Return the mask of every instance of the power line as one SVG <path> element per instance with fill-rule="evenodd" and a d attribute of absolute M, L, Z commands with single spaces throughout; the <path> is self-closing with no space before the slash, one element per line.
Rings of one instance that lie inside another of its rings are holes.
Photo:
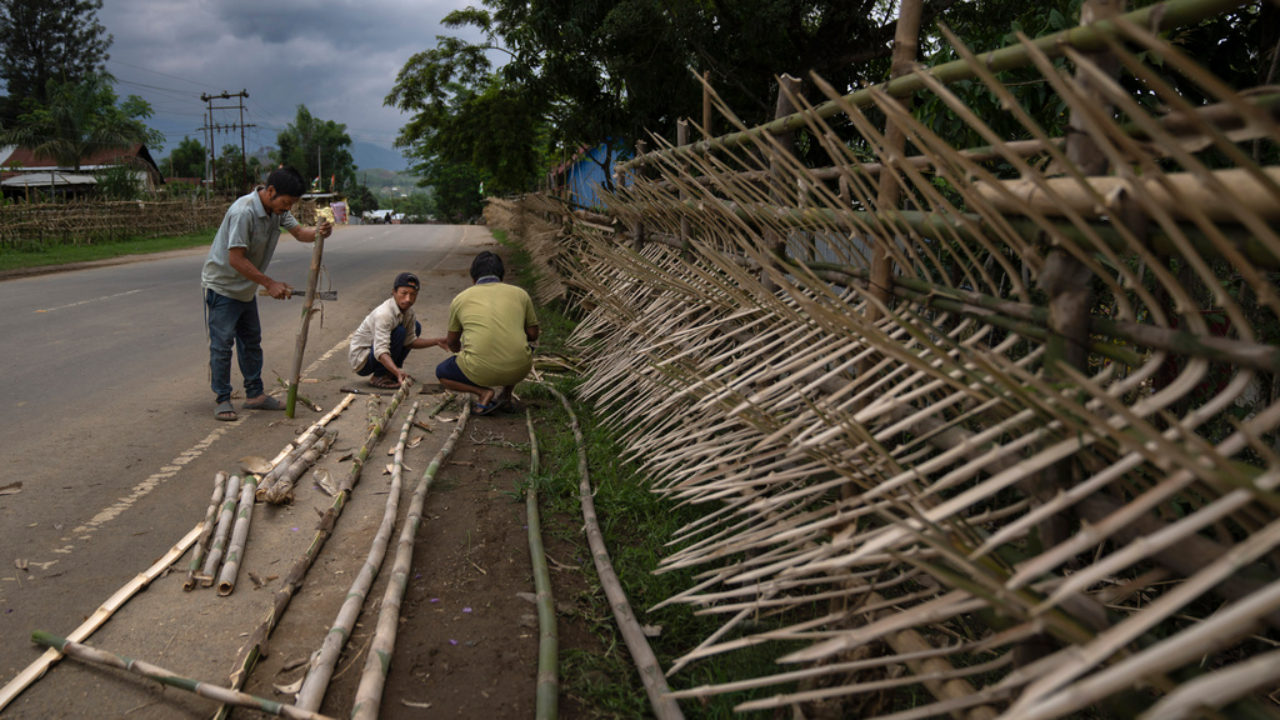
<path fill-rule="evenodd" d="M 212 88 L 218 87 L 209 84 L 159 72 L 140 66 L 134 65 L 115 59 L 109 59 L 107 63 L 121 65 L 135 69 L 192 84 Z"/>

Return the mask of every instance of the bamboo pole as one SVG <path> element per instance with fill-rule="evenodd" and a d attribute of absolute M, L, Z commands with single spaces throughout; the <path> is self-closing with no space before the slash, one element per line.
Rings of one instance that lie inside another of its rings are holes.
<path fill-rule="evenodd" d="M 225 472 L 219 471 L 215 475 L 213 495 L 203 523 L 203 529 L 196 543 L 183 586 L 184 591 L 192 591 L 197 585 L 197 574 L 200 569 L 208 543 L 214 530 L 216 518 L 225 494 L 227 476 Z"/>
<path fill-rule="evenodd" d="M 526 423 L 530 439 L 531 453 L 530 480 L 526 500 L 528 535 L 535 587 L 539 624 L 539 655 L 535 709 L 535 720 L 553 720 L 558 717 L 558 634 L 551 582 L 541 532 L 536 482 L 536 477 L 540 470 L 540 459 L 538 443 L 530 409 L 526 408 Z"/>
<path fill-rule="evenodd" d="M 195 527 L 147 570 L 136 576 L 105 601 L 92 616 L 73 631 L 68 637 L 78 642 L 87 638 L 107 621 L 121 607 L 138 592 L 148 586 L 151 582 L 169 569 L 172 564 L 178 560 L 203 532 L 204 523 L 199 523 Z M 50 649 L 28 666 L 12 680 L 0 689 L 0 710 L 4 709 L 19 694 L 42 676 L 48 668 L 62 657 L 62 652 Z"/>
<path fill-rule="evenodd" d="M 376 720 L 380 710 L 383 690 L 393 655 L 397 630 L 400 618 L 400 608 L 412 563 L 415 537 L 421 522 L 422 509 L 428 491 L 443 461 L 450 455 L 470 416 L 469 402 L 459 418 L 455 428 L 429 465 L 415 489 L 398 542 L 391 575 L 384 593 L 373 639 L 369 649 L 351 715 L 351 720 Z"/>
<path fill-rule="evenodd" d="M 239 651 L 230 676 L 229 687 L 238 690 L 242 688 L 260 656 L 264 655 L 267 641 L 286 610 L 292 597 L 300 587 L 309 569 L 334 530 L 349 496 L 358 480 L 371 448 L 381 436 L 384 428 L 408 393 L 411 383 L 402 383 L 401 387 L 392 397 L 389 406 L 371 425 L 365 444 L 354 459 L 348 475 L 342 482 L 331 506 L 319 519 L 312 542 L 290 569 L 273 598 L 272 608 L 264 619 L 250 634 L 249 639 Z M 225 720 L 230 708 L 224 704 L 215 716 L 219 720 Z"/>
<path fill-rule="evenodd" d="M 372 585 L 382 564 L 398 512 L 405 445 L 420 403 L 415 402 L 409 410 L 395 449 L 394 465 L 387 499 L 382 520 L 363 565 L 351 586 L 332 626 L 326 635 L 297 695 L 295 702 L 298 706 L 310 710 L 318 710 L 322 703 L 336 664 L 360 614 L 369 589 Z"/>
<path fill-rule="evenodd" d="M 293 491 L 296 482 L 306 470 L 315 464 L 321 456 L 325 454 L 336 440 L 337 430 L 326 433 L 310 445 L 280 476 L 278 480 L 266 495 L 264 499 L 273 504 L 291 504 L 294 498 Z"/>
<path fill-rule="evenodd" d="M 580 501 L 582 505 L 587 535 L 597 573 L 608 598 L 621 634 L 636 665 L 656 716 L 661 720 L 684 718 L 678 703 L 667 695 L 670 691 L 663 672 L 638 623 L 611 563 L 596 516 L 588 471 L 585 443 L 577 418 L 567 398 L 552 386 L 544 384 L 547 389 L 557 397 L 568 414 L 577 445 L 580 480 Z"/>
<path fill-rule="evenodd" d="M 226 596 L 233 592 L 237 579 L 241 559 L 243 555 L 252 518 L 253 506 L 255 502 L 255 476 L 248 474 L 243 484 L 236 513 L 236 518 L 225 561 L 218 579 L 217 591 L 220 596 Z"/>
<path fill-rule="evenodd" d="M 205 561 L 200 578 L 202 587 L 208 587 L 212 585 L 223 557 L 227 541 L 233 526 L 235 517 L 235 511 L 242 480 L 238 474 L 232 474 L 228 482 L 221 511 L 211 547 Z"/>
<path fill-rule="evenodd" d="M 294 417 L 304 353 L 316 292 L 316 288 L 322 261 L 324 238 L 317 228 L 314 238 L 308 284 L 303 307 L 300 327 L 297 338 L 290 382 L 287 395 L 286 408 L 286 416 L 291 419 Z"/>
<path fill-rule="evenodd" d="M 303 454 L 307 452 L 324 434 L 325 430 L 320 426 L 313 426 L 297 439 L 294 445 L 280 461 L 274 463 L 270 471 L 263 475 L 257 484 L 256 499 L 260 501 L 266 501 L 268 495 L 274 488 L 277 482 Z"/>
<path fill-rule="evenodd" d="M 216 701 L 256 710 L 272 715 L 299 720 L 333 720 L 320 714 L 302 710 L 294 706 L 240 692 L 178 675 L 169 670 L 151 664 L 78 643 L 43 631 L 35 631 L 32 636 L 34 642 L 88 663 L 104 665 L 121 669 L 152 679 L 166 686 L 179 688 Z"/>

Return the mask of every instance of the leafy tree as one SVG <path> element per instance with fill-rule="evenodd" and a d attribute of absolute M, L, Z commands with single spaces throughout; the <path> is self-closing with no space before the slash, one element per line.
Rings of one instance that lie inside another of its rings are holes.
<path fill-rule="evenodd" d="M 0 141 L 28 147 L 35 155 L 53 157 L 60 166 L 79 170 L 82 158 L 104 150 L 125 149 L 136 143 L 158 145 L 164 143 L 164 136 L 146 126 L 143 121 L 151 116 L 150 104 L 133 95 L 118 103 L 118 99 L 112 87 L 113 78 L 105 73 L 90 75 L 78 82 L 66 83 L 49 82 L 47 92 L 50 99 L 48 105 L 35 107 L 20 116 L 12 128 L 0 133 Z"/>
<path fill-rule="evenodd" d="M 97 183 L 96 190 L 103 197 L 109 200 L 135 200 L 142 195 L 135 169 L 124 163 L 119 163 L 95 174 Z"/>
<path fill-rule="evenodd" d="M 0 106 L 0 117 L 6 122 L 16 119 L 25 100 L 44 105 L 52 101 L 48 91 L 51 80 L 63 84 L 79 82 L 103 71 L 113 39 L 96 19 L 96 12 L 102 8 L 104 0 L 0 0 L 0 80 L 4 81 L 8 96 Z"/>
<path fill-rule="evenodd" d="M 168 158 L 160 161 L 160 169 L 172 177 L 203 178 L 205 174 L 205 165 L 206 151 L 199 141 L 184 136 L 183 140 L 172 150 Z"/>
<path fill-rule="evenodd" d="M 356 186 L 356 167 L 349 149 L 352 143 L 344 124 L 321 120 L 312 115 L 304 105 L 299 105 L 295 121 L 277 135 L 277 149 L 271 154 L 274 161 L 296 167 L 306 179 L 320 178 L 322 189 L 339 191 Z"/>
<path fill-rule="evenodd" d="M 379 209 L 379 201 L 366 184 L 359 184 L 353 189 L 348 196 L 349 209 L 352 216 L 360 217 L 367 211 L 375 210 Z"/>

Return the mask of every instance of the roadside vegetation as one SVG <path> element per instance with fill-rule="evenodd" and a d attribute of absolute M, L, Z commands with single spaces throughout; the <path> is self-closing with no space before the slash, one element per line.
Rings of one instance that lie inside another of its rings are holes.
<path fill-rule="evenodd" d="M 651 613 L 646 610 L 693 585 L 700 568 L 655 574 L 660 561 L 670 550 L 664 546 L 683 526 L 701 517 L 701 513 L 651 492 L 635 463 L 627 461 L 615 430 L 601 427 L 590 406 L 576 400 L 577 378 L 543 376 L 570 399 L 584 434 L 590 477 L 600 524 L 613 564 L 640 624 L 661 630 L 648 640 L 664 670 L 693 648 L 695 639 L 710 636 L 728 617 L 723 615 L 696 615 L 688 605 L 672 605 Z M 557 559 L 580 568 L 590 588 L 579 597 L 555 599 L 573 604 L 589 622 L 605 653 L 568 652 L 560 659 L 563 692 L 582 701 L 595 716 L 626 718 L 652 716 L 645 690 L 627 652 L 595 570 L 582 526 L 577 448 L 567 415 L 555 397 L 540 385 L 527 381 L 518 391 L 522 399 L 538 408 L 537 432 L 543 468 L 530 482 L 537 486 L 545 535 L 575 544 L 575 557 Z M 771 646 L 766 650 L 741 650 L 690 664 L 671 680 L 672 688 L 683 689 L 783 671 L 773 660 L 787 649 Z M 538 355 L 571 358 L 575 352 L 568 340 L 579 319 L 575 308 L 556 303 L 536 308 L 541 328 Z M 733 706 L 757 696 L 746 692 L 712 698 L 706 704 L 692 699 L 681 702 L 682 711 L 690 718 L 734 718 Z M 494 236 L 511 250 L 509 256 L 518 284 L 532 290 L 534 279 L 528 254 L 496 229 Z M 746 625 L 754 631 L 766 627 L 771 621 L 763 616 Z M 731 633 L 720 640 L 727 641 L 739 635 Z M 522 497 L 528 485 L 516 489 Z"/>
<path fill-rule="evenodd" d="M 182 249 L 210 244 L 216 232 L 216 227 L 198 233 L 173 237 L 151 238 L 133 238 L 112 242 L 105 242 L 86 245 L 51 244 L 33 244 L 0 248 L 0 272 L 23 269 L 93 261 L 128 255 L 140 255 Z"/>

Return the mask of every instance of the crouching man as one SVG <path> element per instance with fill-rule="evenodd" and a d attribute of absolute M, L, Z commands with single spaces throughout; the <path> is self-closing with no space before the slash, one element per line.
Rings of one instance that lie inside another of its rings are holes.
<path fill-rule="evenodd" d="M 412 308 L 416 301 L 420 287 L 419 279 L 411 273 L 402 272 L 394 280 L 392 296 L 367 315 L 350 339 L 349 359 L 352 369 L 360 376 L 371 376 L 368 384 L 376 388 L 397 389 L 404 382 L 412 378 L 402 369 L 410 350 L 435 346 L 448 350 L 445 338 L 420 338 L 421 327 Z"/>
<path fill-rule="evenodd" d="M 513 387 L 525 378 L 532 368 L 532 343 L 539 337 L 539 327 L 531 299 L 523 289 L 502 282 L 505 272 L 501 257 L 486 250 L 474 258 L 470 271 L 474 285 L 458 294 L 451 303 L 446 338 L 447 348 L 457 354 L 437 365 L 436 376 L 446 389 L 474 394 L 477 399 L 472 413 L 484 415 L 511 405 Z"/>

